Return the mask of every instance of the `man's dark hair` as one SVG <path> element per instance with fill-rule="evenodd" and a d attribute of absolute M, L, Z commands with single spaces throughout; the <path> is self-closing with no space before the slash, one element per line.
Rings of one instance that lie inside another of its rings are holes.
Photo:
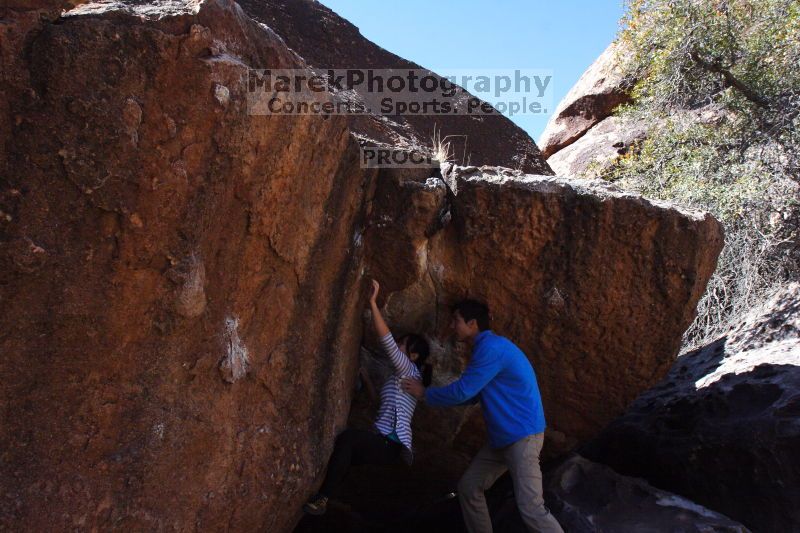
<path fill-rule="evenodd" d="M 490 329 L 490 320 L 489 309 L 487 305 L 476 300 L 470 299 L 465 299 L 455 304 L 452 309 L 454 313 L 456 310 L 466 323 L 475 318 L 479 329 L 481 331 Z"/>

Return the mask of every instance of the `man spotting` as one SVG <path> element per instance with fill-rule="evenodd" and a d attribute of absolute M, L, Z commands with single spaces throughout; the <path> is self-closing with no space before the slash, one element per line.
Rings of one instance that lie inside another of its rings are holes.
<path fill-rule="evenodd" d="M 488 306 L 474 300 L 466 300 L 455 305 L 451 325 L 458 341 L 471 343 L 472 353 L 470 362 L 458 380 L 444 387 L 425 388 L 418 380 L 403 379 L 403 389 L 433 406 L 452 406 L 480 402 L 488 433 L 488 442 L 476 455 L 458 483 L 458 495 L 464 519 L 469 533 L 491 533 L 492 527 L 484 493 L 506 470 L 510 471 L 517 505 L 523 520 L 529 530 L 549 533 L 564 532 L 544 504 L 539 456 L 543 443 L 545 424 L 544 412 L 534 370 L 526 356 L 514 343 L 490 330 Z"/>

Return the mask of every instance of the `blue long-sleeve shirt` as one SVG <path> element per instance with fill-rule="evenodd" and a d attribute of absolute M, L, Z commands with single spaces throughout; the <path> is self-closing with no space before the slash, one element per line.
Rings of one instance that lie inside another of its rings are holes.
<path fill-rule="evenodd" d="M 477 335 L 474 342 L 472 358 L 466 369 L 458 380 L 444 387 L 431 387 L 426 390 L 425 397 L 427 403 L 434 406 L 452 406 L 466 403 L 475 398 L 479 398 L 487 427 L 490 447 L 501 448 L 529 435 L 540 433 L 545 430 L 545 420 L 542 402 L 534 370 L 526 356 L 513 342 L 486 329 Z"/>

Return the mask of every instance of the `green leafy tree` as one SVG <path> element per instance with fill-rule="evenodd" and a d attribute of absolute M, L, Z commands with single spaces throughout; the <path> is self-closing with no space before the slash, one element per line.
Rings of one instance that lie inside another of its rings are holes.
<path fill-rule="evenodd" d="M 800 254 L 798 247 L 800 156 L 800 0 L 630 0 L 622 23 L 620 52 L 627 55 L 619 61 L 633 87 L 633 101 L 617 112 L 626 119 L 648 125 L 647 137 L 601 176 L 651 196 L 709 210 L 725 224 L 727 237 L 719 267 L 700 306 L 697 320 L 686 336 L 689 345 L 702 342 L 726 328 L 731 320 L 760 301 L 779 283 L 797 277 Z"/>

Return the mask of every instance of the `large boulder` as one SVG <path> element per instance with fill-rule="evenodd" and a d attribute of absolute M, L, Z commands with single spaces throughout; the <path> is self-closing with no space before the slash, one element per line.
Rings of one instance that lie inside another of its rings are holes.
<path fill-rule="evenodd" d="M 618 41 L 614 41 L 583 74 L 558 105 L 539 140 L 539 146 L 543 154 L 547 158 L 575 142 L 605 118 L 610 116 L 619 105 L 630 101 L 631 80 L 625 78 L 624 65 L 626 54 L 624 46 Z"/>
<path fill-rule="evenodd" d="M 378 174 L 359 165 L 359 138 L 378 127 L 378 141 L 407 145 L 432 131 L 436 117 L 415 118 L 418 135 L 407 126 L 370 117 L 249 115 L 245 80 L 249 69 L 308 69 L 308 65 L 280 36 L 229 0 L 86 3 L 58 17 L 73 2 L 17 1 L 3 8 L 0 29 L 0 142 L 2 253 L 0 364 L 3 376 L 14 376 L 0 394 L 3 404 L 0 526 L 4 529 L 222 529 L 286 531 L 295 525 L 303 502 L 323 472 L 336 433 L 342 429 L 349 413 L 361 334 L 361 280 L 366 268 L 363 240 Z M 533 142 L 507 119 L 495 117 L 466 124 L 479 156 L 495 155 L 506 164 L 550 173 Z M 311 2 L 301 18 L 285 14 L 270 20 L 291 38 L 332 20 L 350 32 L 355 29 Z M 353 59 L 360 48 L 381 51 L 386 68 L 401 60 L 360 38 L 350 42 Z M 255 6 L 268 11 L 284 5 Z"/>
<path fill-rule="evenodd" d="M 379 185 L 376 202 L 389 197 L 380 195 L 383 186 L 409 190 L 400 214 L 395 204 L 375 204 L 374 215 L 395 221 L 393 225 L 368 227 L 366 234 L 369 249 L 382 255 L 384 263 L 372 261 L 372 272 L 380 278 L 399 280 L 387 302 L 389 315 L 400 329 L 422 331 L 442 343 L 442 353 L 460 352 L 450 341 L 448 304 L 467 296 L 483 299 L 490 306 L 495 330 L 515 341 L 532 360 L 538 376 L 550 427 L 575 442 L 590 438 L 622 411 L 636 396 L 666 373 L 679 350 L 682 333 L 694 318 L 695 307 L 716 264 L 723 241 L 721 225 L 709 215 L 643 199 L 606 183 L 530 175 L 495 167 L 449 167 L 443 176 L 446 186 L 409 180 Z M 444 382 L 461 371 L 460 358 L 438 356 L 449 364 L 439 375 Z M 404 265 L 401 278 L 385 265 Z M 398 225 L 404 225 L 406 239 L 394 238 Z"/>
<path fill-rule="evenodd" d="M 573 533 L 624 532 L 667 532 L 704 533 L 712 531 L 719 533 L 747 533 L 748 529 L 741 524 L 675 494 L 657 489 L 641 479 L 623 476 L 606 466 L 589 461 L 577 454 L 573 454 L 556 467 L 546 473 L 545 502 L 564 530 Z M 527 531 L 519 516 L 511 488 L 511 479 L 506 477 L 498 482 L 507 484 L 506 498 L 494 513 L 493 522 L 496 530 L 506 533 L 523 533 Z"/>
<path fill-rule="evenodd" d="M 656 486 L 675 492 L 742 522 L 754 531 L 794 531 L 800 523 L 800 348 L 800 285 L 793 283 L 776 295 L 761 309 L 755 310 L 724 336 L 680 357 L 663 381 L 639 397 L 625 414 L 611 424 L 583 452 L 590 457 L 608 464 L 621 473 L 644 477 Z"/>
<path fill-rule="evenodd" d="M 233 1 L 210 0 L 199 3 L 86 4 L 54 23 L 12 17 L 3 23 L 3 94 L 1 145 L 0 340 L 3 417 L 0 432 L 0 529 L 12 531 L 123 530 L 290 530 L 347 417 L 360 335 L 362 249 L 358 236 L 375 172 L 359 168 L 358 147 L 343 116 L 248 116 L 240 80 L 248 67 L 303 68 L 303 63 L 272 31 L 250 19 Z"/>

